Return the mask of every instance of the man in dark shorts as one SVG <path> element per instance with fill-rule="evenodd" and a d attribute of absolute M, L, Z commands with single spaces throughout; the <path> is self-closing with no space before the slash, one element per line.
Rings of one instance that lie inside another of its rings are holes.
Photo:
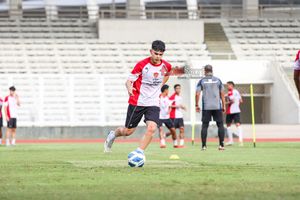
<path fill-rule="evenodd" d="M 180 132 L 179 137 L 179 143 L 178 148 L 183 148 L 184 146 L 184 125 L 183 114 L 183 110 L 186 110 L 186 108 L 183 104 L 183 100 L 181 94 L 181 85 L 179 84 L 175 84 L 174 87 L 174 93 L 171 97 L 170 95 L 170 99 L 172 102 L 171 108 L 170 117 L 174 123 L 175 129 L 179 129 Z"/>
<path fill-rule="evenodd" d="M 164 132 L 163 133 L 163 128 L 162 126 L 163 124 L 169 129 L 170 133 L 171 136 L 172 134 L 173 143 L 173 147 L 176 148 L 178 147 L 177 141 L 176 132 L 173 121 L 170 119 L 171 103 L 172 103 L 169 99 L 168 95 L 169 89 L 168 91 L 169 87 L 168 85 L 164 85 L 161 89 L 160 102 L 160 109 L 159 122 L 158 126 L 159 128 L 160 144 L 160 148 L 166 148 L 166 144 L 165 140 L 166 136 Z"/>
<path fill-rule="evenodd" d="M 228 146 L 233 145 L 234 141 L 233 140 L 233 133 L 231 127 L 232 121 L 236 124 L 238 136 L 239 136 L 239 145 L 243 147 L 243 133 L 240 120 L 240 114 L 241 110 L 240 109 L 240 105 L 243 101 L 241 96 L 239 92 L 235 89 L 235 85 L 233 81 L 228 81 L 227 83 L 228 93 L 226 96 L 226 102 L 227 106 L 226 113 L 226 123 L 227 127 L 228 141 L 226 144 Z"/>
<path fill-rule="evenodd" d="M 161 91 L 161 87 L 168 81 L 171 68 L 171 64 L 162 59 L 165 49 L 165 43 L 159 40 L 157 40 L 152 43 L 152 47 L 150 51 L 151 56 L 137 63 L 126 81 L 126 86 L 129 96 L 128 107 L 125 127 L 119 127 L 114 131 L 110 131 L 104 144 L 104 152 L 110 152 L 115 139 L 115 138 L 123 136 L 129 136 L 133 133 L 144 115 L 147 129 L 145 134 L 141 141 L 140 146 L 134 151 L 144 154 L 144 151 L 150 143 L 159 123 L 159 114 L 160 110 L 159 105 L 159 98 Z"/>
<path fill-rule="evenodd" d="M 16 92 L 16 88 L 13 86 L 12 85 L 9 89 L 9 95 L 5 97 L 4 103 L 4 107 L 6 118 L 7 123 L 6 140 L 6 146 L 10 146 L 11 145 L 15 146 L 16 144 L 16 138 L 17 118 L 17 112 L 19 105 L 20 107 L 20 102 L 19 97 Z M 10 140 L 11 138 L 11 142 Z"/>
<path fill-rule="evenodd" d="M 223 121 L 223 112 L 225 112 L 225 101 L 224 88 L 222 83 L 220 79 L 214 76 L 213 75 L 213 69 L 211 65 L 206 65 L 204 68 L 205 77 L 200 80 L 197 85 L 196 94 L 195 96 L 196 100 L 196 112 L 200 112 L 199 101 L 201 93 L 202 91 L 202 128 L 201 132 L 202 146 L 202 150 L 207 150 L 206 140 L 207 142 L 207 130 L 212 117 L 214 121 L 216 121 L 218 127 L 219 145 L 219 150 L 224 150 L 224 137 L 225 135 Z"/>

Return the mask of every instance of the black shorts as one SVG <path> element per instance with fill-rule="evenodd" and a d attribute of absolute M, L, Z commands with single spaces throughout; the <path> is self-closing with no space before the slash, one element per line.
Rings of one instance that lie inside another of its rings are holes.
<path fill-rule="evenodd" d="M 3 127 L 3 120 L 4 119 L 0 118 L 0 128 Z M 1 113 L 1 109 L 0 111 Z"/>
<path fill-rule="evenodd" d="M 7 123 L 7 128 L 17 128 L 17 119 L 15 118 L 10 118 L 8 122 Z"/>
<path fill-rule="evenodd" d="M 213 121 L 219 122 L 223 122 L 223 114 L 222 110 L 202 110 L 202 122 L 210 122 L 213 116 Z"/>
<path fill-rule="evenodd" d="M 184 123 L 183 118 L 176 118 L 171 120 L 173 121 L 173 122 L 176 129 L 183 127 L 184 127 Z"/>
<path fill-rule="evenodd" d="M 158 127 L 161 127 L 164 123 L 165 125 L 168 129 L 174 128 L 174 125 L 171 119 L 160 119 L 159 122 Z"/>
<path fill-rule="evenodd" d="M 226 124 L 230 124 L 234 121 L 235 124 L 240 123 L 240 113 L 235 113 L 233 114 L 227 114 L 226 117 Z"/>
<path fill-rule="evenodd" d="M 158 126 L 159 122 L 159 118 L 160 108 L 155 106 L 134 106 L 130 104 L 129 104 L 127 112 L 127 115 L 125 125 L 126 128 L 136 128 L 144 115 L 145 122 L 150 121 L 151 121 L 155 122 Z"/>

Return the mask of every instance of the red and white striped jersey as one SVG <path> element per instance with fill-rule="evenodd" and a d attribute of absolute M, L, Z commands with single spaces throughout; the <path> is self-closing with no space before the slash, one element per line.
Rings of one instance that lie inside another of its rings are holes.
<path fill-rule="evenodd" d="M 168 96 L 162 97 L 164 96 L 160 96 L 160 117 L 158 118 L 163 119 L 167 119 L 171 118 L 169 116 L 169 109 L 171 105 L 172 102 L 170 101 Z"/>
<path fill-rule="evenodd" d="M 133 90 L 133 96 L 130 96 L 128 103 L 135 106 L 155 106 L 159 107 L 159 101 L 160 91 L 164 76 L 168 75 L 171 70 L 171 64 L 163 60 L 160 64 L 156 65 L 151 63 L 150 57 L 149 57 L 137 63 L 128 78 L 132 83 L 133 81 L 133 86 L 136 90 Z"/>
<path fill-rule="evenodd" d="M 7 107 L 6 116 L 9 118 L 17 118 L 17 111 L 18 107 L 16 98 L 13 96 L 9 96 L 11 95 L 7 96 L 6 96 L 4 100 L 4 106 Z"/>
<path fill-rule="evenodd" d="M 0 118 L 2 118 L 2 111 L 3 101 L 0 97 Z"/>
<path fill-rule="evenodd" d="M 172 119 L 179 118 L 183 118 L 183 115 L 182 108 L 178 107 L 176 108 L 172 108 L 170 114 L 170 118 Z M 175 93 L 169 98 L 172 102 L 173 107 L 175 104 L 176 106 L 181 105 L 183 104 L 183 100 L 181 96 L 180 96 Z"/>
<path fill-rule="evenodd" d="M 231 114 L 240 113 L 241 111 L 239 106 L 240 104 L 241 96 L 239 92 L 235 89 L 231 90 L 229 90 L 228 93 L 228 97 L 231 103 L 228 104 L 227 110 L 227 114 Z"/>

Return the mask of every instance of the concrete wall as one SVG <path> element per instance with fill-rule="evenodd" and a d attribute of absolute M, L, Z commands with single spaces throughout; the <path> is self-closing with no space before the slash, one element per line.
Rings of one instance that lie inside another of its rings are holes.
<path fill-rule="evenodd" d="M 271 123 L 280 124 L 300 124 L 300 103 L 292 89 L 291 85 L 289 85 L 290 81 L 280 66 L 274 64 L 271 71 L 274 82 L 273 86 L 271 90 L 270 109 Z"/>
<path fill-rule="evenodd" d="M 99 39 L 105 41 L 131 41 L 135 42 L 142 41 L 152 41 L 158 39 L 165 41 L 195 41 L 203 44 L 204 38 L 204 26 L 203 21 L 181 20 L 99 20 L 98 29 Z"/>

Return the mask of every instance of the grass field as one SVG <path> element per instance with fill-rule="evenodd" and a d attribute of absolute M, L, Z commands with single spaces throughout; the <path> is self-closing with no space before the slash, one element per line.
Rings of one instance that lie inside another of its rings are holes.
<path fill-rule="evenodd" d="M 114 145 L 113 153 L 107 155 L 102 153 L 102 144 L 20 144 L 15 147 L 0 147 L 0 200 L 11 199 L 108 199 L 229 199 L 300 199 L 300 143 L 259 143 L 257 149 L 253 148 L 251 144 L 247 144 L 243 147 L 234 146 L 223 152 L 218 152 L 216 143 L 210 143 L 206 152 L 201 152 L 199 146 L 189 146 L 184 149 L 176 149 L 170 148 L 160 149 L 157 143 L 153 143 L 146 152 L 147 161 L 143 168 L 131 168 L 127 166 L 127 154 L 136 148 L 137 143 L 118 143 Z M 169 160 L 169 155 L 177 154 L 181 160 Z"/>

